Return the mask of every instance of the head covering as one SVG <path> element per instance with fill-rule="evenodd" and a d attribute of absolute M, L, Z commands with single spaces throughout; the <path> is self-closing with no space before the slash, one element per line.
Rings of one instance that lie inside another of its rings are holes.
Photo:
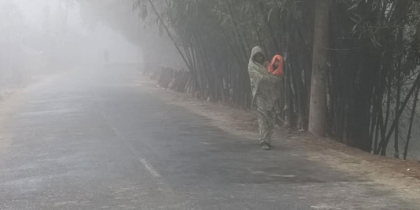
<path fill-rule="evenodd" d="M 264 66 L 264 65 L 259 63 L 255 61 L 255 56 L 259 53 L 261 53 L 266 59 L 266 57 L 262 50 L 260 46 L 256 46 L 252 49 L 251 53 L 250 60 L 249 58 L 248 70 L 250 77 L 251 84 L 252 96 L 254 98 L 258 89 L 258 86 L 263 75 L 267 74 L 267 70 Z"/>
<path fill-rule="evenodd" d="M 257 46 L 253 48 L 251 52 L 250 61 L 250 63 L 260 64 L 256 61 L 255 62 L 255 57 L 257 54 L 261 54 L 264 58 L 264 61 L 267 61 L 267 58 L 261 48 L 262 47 Z M 262 65 L 261 63 L 260 65 Z"/>
<path fill-rule="evenodd" d="M 280 55 L 275 55 L 272 60 L 268 67 L 268 72 L 269 72 L 277 76 L 283 76 L 283 57 Z M 274 65 L 277 60 L 279 63 L 279 65 L 274 70 Z"/>

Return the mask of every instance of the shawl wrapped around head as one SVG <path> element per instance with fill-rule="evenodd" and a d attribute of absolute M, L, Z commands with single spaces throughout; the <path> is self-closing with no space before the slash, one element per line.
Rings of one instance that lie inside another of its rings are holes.
<path fill-rule="evenodd" d="M 267 64 L 266 58 L 262 50 L 259 46 L 255 46 L 252 50 L 248 66 L 248 70 L 250 77 L 251 86 L 252 94 L 252 104 L 254 105 L 257 96 L 261 96 L 264 100 L 266 104 L 267 109 L 273 108 L 275 101 L 280 98 L 281 92 L 281 88 L 282 78 L 269 73 L 265 65 L 259 63 L 255 61 L 255 55 L 259 54 L 259 53 L 263 55 Z"/>

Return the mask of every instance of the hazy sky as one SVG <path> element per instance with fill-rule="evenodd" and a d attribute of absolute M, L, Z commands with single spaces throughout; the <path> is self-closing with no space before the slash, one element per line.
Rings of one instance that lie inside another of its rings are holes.
<path fill-rule="evenodd" d="M 43 20 L 44 20 L 44 8 L 48 5 L 50 9 L 51 13 L 57 12 L 57 9 L 61 0 L 13 0 L 19 7 L 23 14 L 25 18 L 26 23 L 30 24 L 41 25 Z M 74 25 L 80 25 L 79 10 L 76 4 L 75 6 L 69 9 L 68 18 L 68 20 L 69 24 Z"/>
<path fill-rule="evenodd" d="M 100 61 L 102 55 L 106 48 L 110 51 L 110 60 L 116 62 L 137 62 L 142 61 L 142 54 L 138 47 L 135 46 L 130 43 L 118 32 L 116 32 L 103 25 L 99 25 L 93 30 L 82 27 L 82 21 L 80 18 L 79 8 L 76 2 L 76 4 L 68 10 L 68 17 L 67 22 L 70 29 L 82 35 L 87 43 L 83 45 L 85 49 L 81 50 L 83 59 L 93 61 L 91 62 Z M 14 2 L 17 4 L 25 19 L 25 23 L 31 26 L 42 27 L 44 20 L 44 14 L 45 8 L 47 5 L 50 9 L 51 16 L 54 16 L 58 11 L 60 0 L 9 0 Z"/>

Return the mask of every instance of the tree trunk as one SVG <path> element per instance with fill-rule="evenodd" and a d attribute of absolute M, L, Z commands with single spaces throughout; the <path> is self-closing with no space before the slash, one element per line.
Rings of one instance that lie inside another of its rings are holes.
<path fill-rule="evenodd" d="M 381 155 L 385 156 L 386 152 L 386 149 L 394 129 L 395 129 L 396 123 L 396 119 L 397 121 L 400 117 L 409 100 L 414 93 L 414 92 L 420 84 L 420 74 L 418 74 L 416 79 L 406 96 L 404 100 L 401 104 L 401 106 L 397 113 L 395 118 L 396 118 L 393 122 L 385 139 L 382 140 L 378 149 L 379 150 Z"/>
<path fill-rule="evenodd" d="M 173 43 L 175 47 L 190 71 L 193 72 L 196 70 L 192 67 L 191 63 L 189 63 L 184 54 L 176 43 L 176 42 L 169 30 L 162 18 L 160 14 L 158 12 L 155 6 L 152 1 L 153 0 L 148 0 L 148 1 L 152 7 L 153 10 L 156 15 L 160 21 L 162 25 L 167 33 L 169 37 Z"/>
<path fill-rule="evenodd" d="M 328 53 L 329 33 L 329 20 L 330 0 L 317 0 L 316 4 L 314 34 L 313 55 L 312 59 L 313 66 L 311 82 L 311 95 L 310 104 L 309 123 L 308 130 L 315 135 L 324 136 L 325 130 L 326 99 L 326 73 L 329 51 Z"/>
<path fill-rule="evenodd" d="M 395 120 L 396 122 L 394 134 L 394 157 L 398 159 L 399 157 L 399 118 L 396 118 Z M 398 112 L 400 108 L 401 82 L 402 77 L 400 72 L 397 72 L 397 91 L 396 102 L 395 113 L 399 113 Z"/>
<path fill-rule="evenodd" d="M 403 157 L 405 161 L 408 153 L 408 148 L 411 137 L 411 134 L 413 121 L 417 106 L 418 96 L 420 88 L 420 86 L 418 86 L 414 98 L 413 106 L 411 114 L 410 119 L 409 129 L 407 134 L 407 138 L 404 150 Z"/>
<path fill-rule="evenodd" d="M 273 29 L 269 23 L 268 21 L 268 17 L 264 14 L 268 14 L 267 13 L 264 8 L 264 4 L 261 0 L 258 4 L 259 10 L 263 18 L 262 18 L 264 23 L 268 29 L 269 34 L 272 42 L 273 42 L 276 53 L 280 53 L 280 46 L 277 41 L 275 37 Z"/>
<path fill-rule="evenodd" d="M 391 95 L 392 89 L 392 82 L 393 74 L 391 73 L 388 74 L 387 94 L 387 100 L 385 114 L 385 119 L 381 125 L 381 140 L 378 146 L 377 145 L 377 150 L 374 151 L 374 154 L 380 155 L 379 154 L 382 142 L 386 140 L 386 132 L 388 127 L 388 123 L 390 114 L 390 109 L 392 98 L 392 93 Z M 386 155 L 386 151 L 383 151 L 384 156 Z"/>

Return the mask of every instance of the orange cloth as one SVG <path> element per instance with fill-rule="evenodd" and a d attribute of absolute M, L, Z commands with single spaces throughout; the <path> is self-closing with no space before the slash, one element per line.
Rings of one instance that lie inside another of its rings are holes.
<path fill-rule="evenodd" d="M 280 55 L 275 55 L 272 60 L 268 67 L 268 71 L 273 74 L 277 76 L 283 76 L 283 57 Z M 279 63 L 278 68 L 274 69 L 274 64 L 276 61 L 277 59 Z"/>

